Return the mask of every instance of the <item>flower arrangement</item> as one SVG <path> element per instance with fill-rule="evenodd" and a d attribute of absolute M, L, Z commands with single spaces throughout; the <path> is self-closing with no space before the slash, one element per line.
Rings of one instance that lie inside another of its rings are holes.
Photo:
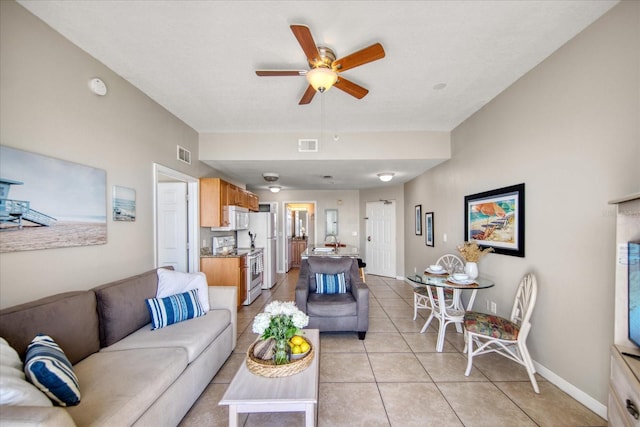
<path fill-rule="evenodd" d="M 491 247 L 481 249 L 475 241 L 473 242 L 465 242 L 457 247 L 458 250 L 466 262 L 478 262 L 481 257 L 490 252 L 495 250 Z"/>
<path fill-rule="evenodd" d="M 303 328 L 308 325 L 309 317 L 297 308 L 294 302 L 288 302 L 274 301 L 266 305 L 264 312 L 258 314 L 254 319 L 252 327 L 253 332 L 259 334 L 262 340 L 266 340 L 272 338 L 276 341 L 276 351 L 274 355 L 274 360 L 276 364 L 283 364 L 289 362 L 288 355 L 284 354 L 285 350 L 289 350 L 288 341 Z"/>

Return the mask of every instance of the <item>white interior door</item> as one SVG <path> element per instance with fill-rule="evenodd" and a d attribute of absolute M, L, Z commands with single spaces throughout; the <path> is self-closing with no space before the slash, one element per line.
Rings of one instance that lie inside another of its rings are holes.
<path fill-rule="evenodd" d="M 395 201 L 366 202 L 366 270 L 368 274 L 392 277 L 396 277 L 396 234 Z"/>
<path fill-rule="evenodd" d="M 158 266 L 172 266 L 177 271 L 187 272 L 188 268 L 187 231 L 188 227 L 187 214 L 187 184 L 183 182 L 172 182 L 170 183 L 158 183 L 158 209 L 157 213 L 158 217 Z"/>

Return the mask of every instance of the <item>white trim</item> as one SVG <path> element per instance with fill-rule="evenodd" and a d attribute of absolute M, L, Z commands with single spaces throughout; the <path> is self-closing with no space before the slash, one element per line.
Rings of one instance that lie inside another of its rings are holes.
<path fill-rule="evenodd" d="M 543 377 L 573 398 L 594 412 L 601 417 L 607 420 L 607 406 L 598 401 L 545 367 L 537 362 L 534 361 L 533 363 L 537 372 Z"/>
<path fill-rule="evenodd" d="M 158 234 L 157 207 L 157 190 L 158 176 L 162 174 L 183 182 L 187 183 L 188 197 L 187 207 L 188 227 L 188 237 L 189 241 L 188 252 L 188 268 L 189 272 L 196 272 L 200 270 L 199 265 L 200 252 L 199 245 L 199 181 L 198 179 L 166 167 L 160 164 L 153 163 L 153 209 L 154 213 L 153 217 L 154 225 L 154 265 L 158 268 L 157 232 Z"/>

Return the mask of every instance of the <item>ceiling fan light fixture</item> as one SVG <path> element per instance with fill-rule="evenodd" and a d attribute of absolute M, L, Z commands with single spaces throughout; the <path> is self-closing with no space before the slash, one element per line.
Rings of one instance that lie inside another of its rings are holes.
<path fill-rule="evenodd" d="M 322 67 L 318 67 L 311 70 L 306 74 L 306 78 L 309 84 L 318 92 L 323 93 L 331 88 L 336 82 L 338 78 L 338 74 L 330 68 Z"/>
<path fill-rule="evenodd" d="M 263 179 L 268 182 L 270 183 L 275 182 L 279 179 L 279 174 L 271 172 L 265 172 L 267 173 L 263 173 Z"/>
<path fill-rule="evenodd" d="M 386 172 L 385 173 L 381 173 L 377 174 L 378 178 L 383 182 L 388 182 L 392 180 L 395 174 L 394 173 Z"/>
<path fill-rule="evenodd" d="M 270 186 L 268 187 L 271 192 L 276 193 L 280 192 L 280 191 L 282 187 L 281 186 L 273 185 L 275 186 Z"/>

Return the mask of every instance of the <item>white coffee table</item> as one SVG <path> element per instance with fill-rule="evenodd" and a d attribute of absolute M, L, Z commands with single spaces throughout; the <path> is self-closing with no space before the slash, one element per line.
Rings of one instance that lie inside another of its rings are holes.
<path fill-rule="evenodd" d="M 291 376 L 274 378 L 262 377 L 251 372 L 243 362 L 232 380 L 218 405 L 229 405 L 229 427 L 238 427 L 238 417 L 240 413 L 285 412 L 305 412 L 305 427 L 311 427 L 316 425 L 316 412 L 318 397 L 319 358 L 320 356 L 319 333 L 318 329 L 304 329 L 304 334 L 312 343 L 314 350 L 314 357 L 310 365 L 304 370 Z"/>

